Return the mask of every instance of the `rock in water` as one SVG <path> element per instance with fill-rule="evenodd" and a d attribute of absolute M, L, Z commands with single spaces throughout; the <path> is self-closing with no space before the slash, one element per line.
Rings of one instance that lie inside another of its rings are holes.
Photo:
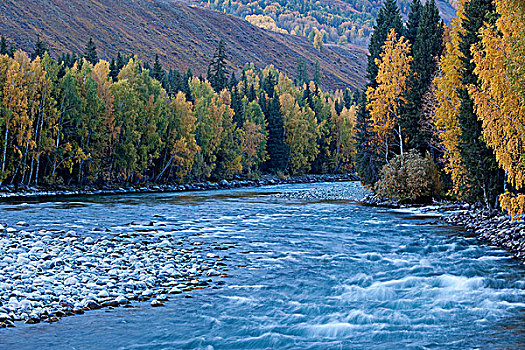
<path fill-rule="evenodd" d="M 160 301 L 156 299 L 152 300 L 154 301 L 151 301 L 150 305 L 153 307 L 161 307 L 165 305 Z"/>

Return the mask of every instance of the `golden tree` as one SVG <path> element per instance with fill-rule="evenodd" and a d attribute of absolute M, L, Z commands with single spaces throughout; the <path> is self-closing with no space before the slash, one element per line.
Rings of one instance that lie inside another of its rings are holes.
<path fill-rule="evenodd" d="M 470 86 L 469 90 L 475 102 L 475 107 L 483 126 L 483 136 L 488 145 L 493 148 L 499 165 L 505 170 L 508 182 L 517 190 L 525 189 L 525 100 L 518 90 L 513 87 L 510 74 L 506 74 L 512 66 L 521 60 L 521 67 L 525 62 L 524 57 L 516 55 L 520 50 L 516 47 L 525 31 L 524 10 L 511 1 L 496 0 L 495 4 L 500 15 L 495 26 L 488 26 L 482 30 L 482 41 L 480 46 L 473 47 L 474 59 L 476 65 L 475 72 L 481 78 L 481 87 Z M 525 194 L 513 195 L 508 191 L 500 197 L 502 208 L 508 211 L 514 219 L 521 218 L 525 213 Z"/>
<path fill-rule="evenodd" d="M 379 68 L 377 79 L 378 86 L 375 88 L 369 87 L 366 93 L 368 102 L 367 107 L 369 111 L 373 125 L 373 129 L 377 134 L 383 144 L 385 151 L 385 157 L 388 162 L 389 148 L 389 139 L 394 132 L 397 133 L 401 155 L 403 152 L 403 137 L 401 127 L 399 123 L 399 112 L 400 102 L 404 101 L 403 94 L 406 89 L 406 85 L 410 72 L 410 66 L 412 59 L 410 55 L 410 44 L 402 35 L 399 39 L 393 28 L 389 33 L 386 41 L 382 48 L 380 59 L 376 59 L 376 63 Z"/>
<path fill-rule="evenodd" d="M 458 92 L 462 87 L 461 73 L 457 67 L 462 67 L 461 58 L 461 53 L 459 49 L 459 43 L 463 30 L 461 24 L 464 19 L 465 0 L 459 1 L 457 14 L 453 21 L 449 30 L 445 49 L 445 53 L 441 58 L 439 66 L 438 74 L 434 80 L 436 88 L 434 92 L 436 103 L 436 108 L 434 112 L 434 123 L 438 131 L 441 145 L 444 151 L 445 170 L 451 177 L 453 184 L 452 194 L 461 199 L 464 195 L 468 185 L 468 173 L 464 165 L 459 146 L 461 137 L 461 129 L 458 118 L 461 102 Z"/>

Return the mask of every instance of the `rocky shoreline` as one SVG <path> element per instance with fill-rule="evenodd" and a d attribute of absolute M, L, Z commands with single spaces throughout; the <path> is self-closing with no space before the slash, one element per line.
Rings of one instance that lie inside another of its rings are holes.
<path fill-rule="evenodd" d="M 496 210 L 489 210 L 480 208 L 470 207 L 467 209 L 447 213 L 443 216 L 443 220 L 449 224 L 462 227 L 472 232 L 476 233 L 479 239 L 490 244 L 506 249 L 518 258 L 525 259 L 525 221 L 518 222 L 512 220 L 501 212 Z"/>
<path fill-rule="evenodd" d="M 13 327 L 20 321 L 30 324 L 45 322 L 53 323 L 66 316 L 82 314 L 87 311 L 103 308 L 132 307 L 134 302 L 149 302 L 152 307 L 159 307 L 176 293 L 188 297 L 203 288 L 219 288 L 224 282 L 228 268 L 227 250 L 236 244 L 208 244 L 195 240 L 191 237 L 178 237 L 173 234 L 176 229 L 168 227 L 161 222 L 131 222 L 126 232 L 111 232 L 107 229 L 95 228 L 90 235 L 73 231 L 53 230 L 42 230 L 22 222 L 10 226 L 0 225 L 0 317 L 0 328 Z"/>
<path fill-rule="evenodd" d="M 258 187 L 270 185 L 323 182 L 358 181 L 357 176 L 352 174 L 310 174 L 308 175 L 296 176 L 284 178 L 264 176 L 257 180 L 231 180 L 233 181 L 222 180 L 218 182 L 205 182 L 182 184 L 152 184 L 132 186 L 122 186 L 114 187 L 110 186 L 77 188 L 73 187 L 65 187 L 54 189 L 31 187 L 17 188 L 13 186 L 0 186 L 0 200 L 5 199 L 30 198 L 64 196 L 91 195 L 105 195 L 135 193 L 175 192 L 188 191 L 196 191 L 219 190 L 246 187 Z"/>

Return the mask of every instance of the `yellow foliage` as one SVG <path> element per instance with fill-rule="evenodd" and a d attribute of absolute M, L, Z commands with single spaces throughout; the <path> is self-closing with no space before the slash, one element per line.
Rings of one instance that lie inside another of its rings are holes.
<path fill-rule="evenodd" d="M 402 36 L 398 39 L 396 32 L 393 28 L 389 33 L 380 55 L 380 59 L 376 59 L 376 63 L 379 68 L 377 79 L 378 86 L 375 88 L 369 87 L 366 93 L 368 102 L 367 107 L 370 113 L 374 131 L 384 143 L 385 155 L 388 161 L 389 147 L 388 141 L 397 125 L 397 134 L 401 150 L 403 153 L 403 143 L 401 131 L 398 121 L 398 115 L 400 102 L 404 101 L 403 94 L 406 88 L 406 83 L 410 73 L 410 65 L 412 61 L 410 54 L 410 43 Z"/>
<path fill-rule="evenodd" d="M 252 24 L 258 27 L 279 33 L 285 34 L 289 34 L 287 30 L 278 27 L 274 19 L 268 16 L 262 15 L 249 15 L 245 17 L 245 19 Z"/>
<path fill-rule="evenodd" d="M 474 60 L 476 64 L 475 72 L 481 79 L 481 87 L 470 86 L 469 91 L 473 98 L 477 114 L 482 122 L 483 130 L 483 136 L 488 145 L 493 148 L 499 165 L 506 171 L 508 182 L 518 190 L 525 189 L 525 101 L 522 95 L 512 87 L 512 81 L 507 72 L 509 68 L 508 64 L 516 59 L 514 46 L 519 40 L 525 29 L 523 10 L 508 1 L 495 0 L 497 10 L 500 15 L 495 26 L 486 27 L 482 31 L 482 43 L 477 47 L 473 47 Z M 514 196 L 507 193 L 501 196 L 502 207 L 510 212 L 515 219 L 521 217 L 525 209 L 525 195 Z"/>
<path fill-rule="evenodd" d="M 464 12 L 465 0 L 460 0 L 457 15 L 454 19 L 449 30 L 450 36 L 445 48 L 445 52 L 440 61 L 438 74 L 434 80 L 436 87 L 435 94 L 436 104 L 436 108 L 434 112 L 434 123 L 438 131 L 440 142 L 444 150 L 445 170 L 451 177 L 453 184 L 452 194 L 460 198 L 466 195 L 465 190 L 468 185 L 468 172 L 464 166 L 459 146 L 461 135 L 461 130 L 458 118 L 461 101 L 457 92 L 462 88 L 461 74 L 457 68 L 462 66 L 461 59 L 462 55 L 459 49 L 459 42 L 463 31 L 461 23 L 464 18 Z"/>

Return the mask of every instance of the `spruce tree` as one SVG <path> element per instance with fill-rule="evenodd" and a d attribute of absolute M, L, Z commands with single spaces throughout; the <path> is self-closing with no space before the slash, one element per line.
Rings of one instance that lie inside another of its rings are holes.
<path fill-rule="evenodd" d="M 84 52 L 84 58 L 90 63 L 94 65 L 99 62 L 96 46 L 91 37 L 90 37 L 86 45 Z"/>
<path fill-rule="evenodd" d="M 472 200 L 482 200 L 488 207 L 496 204 L 497 198 L 503 187 L 504 176 L 498 168 L 493 151 L 488 147 L 482 138 L 482 125 L 475 112 L 473 101 L 466 87 L 459 92 L 461 102 L 459 114 L 459 120 L 461 132 L 460 150 L 464 164 L 469 173 L 469 177 L 472 182 Z M 479 31 L 485 23 L 493 20 L 492 15 L 495 11 L 495 7 L 491 0 L 470 0 L 465 9 L 465 18 L 462 23 L 464 32 L 460 38 L 459 48 L 463 56 L 461 71 L 463 86 L 473 85 L 477 86 L 480 82 L 474 71 L 475 65 L 472 59 L 471 47 L 480 42 Z"/>
<path fill-rule="evenodd" d="M 249 101 L 250 102 L 255 101 L 257 97 L 255 89 L 253 85 L 254 84 L 252 84 L 249 89 L 247 95 L 246 95 Z"/>
<path fill-rule="evenodd" d="M 235 87 L 237 87 L 238 83 L 236 76 L 234 71 L 232 71 L 229 83 L 229 88 L 232 89 Z"/>
<path fill-rule="evenodd" d="M 128 63 L 123 55 L 122 56 L 120 52 L 117 53 L 116 63 L 116 67 L 118 72 Z"/>
<path fill-rule="evenodd" d="M 286 170 L 286 168 L 288 157 L 288 148 L 285 142 L 285 137 L 283 120 L 279 98 L 280 97 L 276 96 L 270 100 L 266 116 L 268 124 L 267 126 L 268 130 L 268 140 L 267 145 L 268 159 L 266 162 L 266 169 L 273 172 L 281 172 Z"/>
<path fill-rule="evenodd" d="M 217 93 L 228 87 L 228 75 L 226 67 L 226 59 L 227 59 L 225 47 L 225 42 L 220 39 L 217 49 L 209 66 L 208 70 L 210 75 L 209 80 L 213 88 Z"/>
<path fill-rule="evenodd" d="M 313 80 L 317 87 L 321 86 L 322 74 L 319 61 L 317 59 L 314 65 L 314 69 Z"/>
<path fill-rule="evenodd" d="M 187 101 L 195 102 L 194 101 L 192 95 L 191 90 L 189 86 L 189 81 L 193 76 L 193 74 L 190 68 L 189 67 L 183 78 L 182 83 L 182 89 L 181 91 L 185 93 Z"/>
<path fill-rule="evenodd" d="M 8 52 L 8 47 L 7 43 L 6 38 L 2 35 L 0 39 L 0 55 L 7 55 L 9 51 Z"/>
<path fill-rule="evenodd" d="M 309 82 L 309 77 L 306 63 L 303 58 L 300 58 L 297 63 L 296 74 L 296 81 L 297 85 L 301 85 L 305 83 Z"/>
<path fill-rule="evenodd" d="M 39 35 L 38 34 L 37 39 L 35 45 L 34 52 L 30 55 L 31 59 L 36 59 L 34 58 L 38 57 L 42 58 L 47 51 L 48 53 L 48 48 L 47 44 L 43 41 L 41 39 Z"/>
<path fill-rule="evenodd" d="M 404 28 L 398 8 L 396 4 L 395 0 L 386 0 L 383 7 L 379 11 L 374 30 L 370 39 L 369 48 L 369 52 L 367 70 L 367 78 L 371 87 L 376 87 L 376 79 L 378 71 L 378 67 L 374 61 L 380 57 L 381 49 L 385 42 L 390 29 L 394 28 L 398 35 L 404 35 Z"/>
<path fill-rule="evenodd" d="M 263 81 L 263 87 L 264 91 L 268 94 L 269 98 L 273 98 L 275 91 L 275 86 L 277 83 L 277 78 L 271 70 Z"/>
<path fill-rule="evenodd" d="M 416 29 L 416 34 L 412 48 L 412 52 L 413 60 L 411 65 L 412 73 L 407 84 L 407 89 L 404 95 L 405 102 L 401 109 L 401 117 L 400 123 L 408 137 L 407 144 L 407 148 L 416 148 L 423 152 L 429 151 L 429 138 L 432 136 L 423 132 L 422 128 L 423 98 L 429 88 L 437 68 L 439 58 L 443 50 L 443 35 L 444 27 L 437 7 L 434 0 L 431 0 L 426 2 L 422 9 L 417 29 L 411 24 L 408 30 L 412 32 Z M 414 24 L 418 15 L 413 14 L 411 17 Z M 410 8 L 418 11 L 419 6 L 415 5 Z"/>
<path fill-rule="evenodd" d="M 158 54 L 155 55 L 155 60 L 152 68 L 150 71 L 150 76 L 152 77 L 161 83 L 164 89 L 168 91 L 169 89 L 167 75 L 160 62 Z"/>
<path fill-rule="evenodd" d="M 358 107 L 356 117 L 356 145 L 358 145 L 358 151 L 356 155 L 356 170 L 361 182 L 366 185 L 373 185 L 378 179 L 379 170 L 383 163 L 383 157 L 379 156 L 376 148 L 373 142 L 373 137 L 374 135 L 371 129 L 369 113 L 366 108 L 366 96 L 364 92 L 360 94 L 358 101 Z"/>
<path fill-rule="evenodd" d="M 119 70 L 118 70 L 116 62 L 114 58 L 112 58 L 112 59 L 109 66 L 110 73 L 109 71 L 109 77 L 113 80 L 111 81 L 116 82 L 118 76 Z"/>
<path fill-rule="evenodd" d="M 406 24 L 406 37 L 409 41 L 412 46 L 416 40 L 416 38 L 423 10 L 423 6 L 420 0 L 413 0 L 410 6 L 410 10 L 408 16 L 408 20 Z"/>

